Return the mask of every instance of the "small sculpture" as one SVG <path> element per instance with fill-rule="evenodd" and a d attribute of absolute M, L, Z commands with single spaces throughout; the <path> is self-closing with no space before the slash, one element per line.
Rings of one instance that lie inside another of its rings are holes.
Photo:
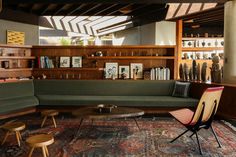
<path fill-rule="evenodd" d="M 179 76 L 181 80 L 184 80 L 184 72 L 183 65 L 181 63 L 179 66 Z"/>
<path fill-rule="evenodd" d="M 192 81 L 193 79 L 193 68 L 191 67 L 189 71 L 189 80 Z"/>
<path fill-rule="evenodd" d="M 213 64 L 212 62 L 211 72 L 211 76 L 212 82 L 219 83 L 221 83 L 222 79 L 222 69 L 219 62 L 220 62 L 220 57 L 218 56 L 214 56 L 212 59 Z"/>
<path fill-rule="evenodd" d="M 198 63 L 197 67 L 196 78 L 197 76 L 197 81 L 201 81 L 201 77 L 200 64 Z"/>
<path fill-rule="evenodd" d="M 184 70 L 183 68 L 184 74 L 184 80 L 187 81 L 188 81 L 189 73 L 188 65 L 185 63 L 184 64 Z"/>
<path fill-rule="evenodd" d="M 201 72 L 201 80 L 204 82 L 206 82 L 206 76 L 207 64 L 205 61 L 202 65 Z"/>
<path fill-rule="evenodd" d="M 193 80 L 196 80 L 197 76 L 197 72 L 196 74 L 197 70 L 197 67 L 196 60 L 193 60 L 192 65 L 192 74 L 193 78 L 192 76 Z"/>

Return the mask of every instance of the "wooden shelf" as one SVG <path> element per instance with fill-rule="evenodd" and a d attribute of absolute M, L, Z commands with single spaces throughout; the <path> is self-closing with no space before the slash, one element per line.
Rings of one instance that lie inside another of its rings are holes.
<path fill-rule="evenodd" d="M 149 60 L 154 59 L 175 59 L 175 57 L 173 56 L 108 56 L 98 57 L 94 56 L 96 57 L 87 57 L 87 59 L 92 59 L 97 60 L 101 59 L 102 60 L 117 59 L 136 59 L 134 60 L 141 59 L 145 59 Z"/>
<path fill-rule="evenodd" d="M 95 71 L 104 70 L 104 68 L 33 68 L 33 71 Z"/>
<path fill-rule="evenodd" d="M 182 52 L 193 51 L 211 51 L 220 50 L 224 50 L 224 48 L 222 47 L 183 47 L 182 50 Z"/>
<path fill-rule="evenodd" d="M 1 67 L 0 72 L 12 72 L 25 71 L 30 71 L 33 69 L 31 68 L 20 68 L 10 69 L 6 69 L 2 68 Z"/>
<path fill-rule="evenodd" d="M 34 59 L 37 57 L 31 56 L 21 56 L 23 57 L 19 56 L 0 56 L 0 60 L 3 59 L 20 59 L 25 60 L 30 59 Z"/>
<path fill-rule="evenodd" d="M 199 40 L 204 39 L 202 40 L 213 39 L 224 39 L 224 37 L 183 37 L 182 40 Z"/>

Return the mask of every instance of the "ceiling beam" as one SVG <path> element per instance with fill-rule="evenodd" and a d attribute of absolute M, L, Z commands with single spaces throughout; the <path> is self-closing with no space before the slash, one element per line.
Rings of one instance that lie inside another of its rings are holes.
<path fill-rule="evenodd" d="M 67 14 L 67 16 L 70 16 L 71 15 L 85 6 L 87 5 L 85 4 L 80 4 L 79 6 L 75 6 L 70 9 Z"/>
<path fill-rule="evenodd" d="M 110 9 L 118 5 L 116 4 L 112 4 L 114 5 L 104 6 L 106 7 L 94 13 L 92 16 L 97 16 Z"/>
<path fill-rule="evenodd" d="M 57 6 L 55 10 L 56 10 L 53 15 L 54 15 L 54 16 L 59 14 L 64 8 L 65 5 L 63 4 L 61 4 Z"/>
<path fill-rule="evenodd" d="M 140 0 L 116 0 L 115 2 L 110 0 L 3 0 L 4 2 L 4 4 L 11 4 L 28 3 L 32 3 L 30 4 L 37 3 L 44 3 L 65 4 L 70 4 L 92 3 L 115 4 L 113 3 L 124 4 L 131 3 L 148 4 L 146 3 L 152 4 L 157 3 L 155 4 L 178 3 L 223 3 L 227 1 L 228 0 L 144 0 L 146 1 Z"/>
<path fill-rule="evenodd" d="M 87 9 L 78 15 L 76 16 L 86 16 L 87 13 L 97 8 L 103 4 L 95 4 L 94 6 L 89 8 L 90 9 Z"/>

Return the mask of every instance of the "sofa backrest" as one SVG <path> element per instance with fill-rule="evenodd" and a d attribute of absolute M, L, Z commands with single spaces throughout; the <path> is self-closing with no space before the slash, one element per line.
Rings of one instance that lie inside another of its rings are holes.
<path fill-rule="evenodd" d="M 34 80 L 35 91 L 35 95 L 86 95 L 109 96 L 120 96 L 124 95 L 129 96 L 155 96 L 159 95 L 162 96 L 166 96 L 171 95 L 173 90 L 175 81 L 174 80 L 164 81 L 139 80 L 133 81 L 135 80 L 118 80 L 112 81 L 114 80 Z"/>
<path fill-rule="evenodd" d="M 0 85 L 0 100 L 3 99 L 8 99 L 20 97 L 30 96 L 34 96 L 34 87 L 32 79 L 27 81 L 10 82 L 2 83 Z"/>

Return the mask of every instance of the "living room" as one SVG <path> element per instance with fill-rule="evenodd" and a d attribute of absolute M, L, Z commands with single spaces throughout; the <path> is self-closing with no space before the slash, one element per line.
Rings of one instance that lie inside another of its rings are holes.
<path fill-rule="evenodd" d="M 35 157 L 116 156 L 236 156 L 235 144 L 236 138 L 235 128 L 236 124 L 235 93 L 236 89 L 235 64 L 236 58 L 235 49 L 236 1 L 218 0 L 214 1 L 208 0 L 183 0 L 142 1 L 132 0 L 125 1 L 83 0 L 49 0 L 0 0 L 0 139 L 1 143 L 0 152 L 0 157 Z"/>

